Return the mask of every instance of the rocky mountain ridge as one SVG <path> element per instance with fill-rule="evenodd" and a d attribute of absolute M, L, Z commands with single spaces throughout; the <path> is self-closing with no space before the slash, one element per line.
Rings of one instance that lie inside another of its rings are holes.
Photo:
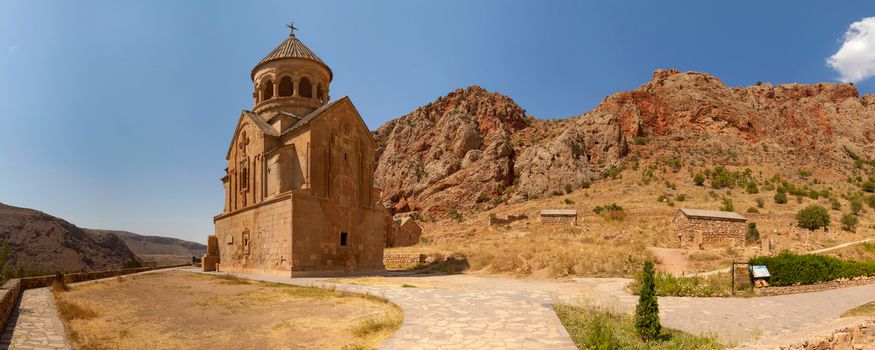
<path fill-rule="evenodd" d="M 853 163 L 847 151 L 863 156 L 875 153 L 875 95 L 860 96 L 851 84 L 759 84 L 747 87 L 727 87 L 717 78 L 704 73 L 668 69 L 655 71 L 651 80 L 634 90 L 616 93 L 607 97 L 592 111 L 565 120 L 547 121 L 530 116 L 510 98 L 475 86 L 456 90 L 408 114 L 388 122 L 374 132 L 378 147 L 376 176 L 384 204 L 395 212 L 419 210 L 430 216 L 443 216 L 449 212 L 488 208 L 502 202 L 513 202 L 577 189 L 606 176 L 612 176 L 630 160 L 654 161 L 666 157 L 681 159 L 689 165 L 767 163 L 785 167 L 791 165 L 820 166 L 839 176 L 847 175 Z"/>

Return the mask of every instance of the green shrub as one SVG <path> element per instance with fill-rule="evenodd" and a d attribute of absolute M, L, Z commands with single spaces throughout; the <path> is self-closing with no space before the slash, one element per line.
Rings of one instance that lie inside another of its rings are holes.
<path fill-rule="evenodd" d="M 865 201 L 870 208 L 875 209 L 875 195 L 870 195 L 865 197 Z"/>
<path fill-rule="evenodd" d="M 682 202 L 686 200 L 686 195 L 684 194 L 679 194 L 676 196 L 676 200 Z"/>
<path fill-rule="evenodd" d="M 565 204 L 570 204 L 568 205 L 575 204 L 575 200 L 574 202 L 573 200 L 569 198 L 565 198 L 564 201 Z"/>
<path fill-rule="evenodd" d="M 455 209 L 456 208 L 448 208 L 447 211 L 451 218 L 458 222 L 462 222 L 463 220 L 463 214 Z"/>
<path fill-rule="evenodd" d="M 649 141 L 647 137 L 634 137 L 633 141 L 635 145 L 646 145 L 648 142 Z"/>
<path fill-rule="evenodd" d="M 749 194 L 754 194 L 759 193 L 759 189 L 754 181 L 749 181 L 751 182 L 748 182 L 745 188 L 745 191 Z"/>
<path fill-rule="evenodd" d="M 626 215 L 624 209 L 620 206 L 614 203 L 608 205 L 602 206 L 598 206 L 593 209 L 594 213 L 603 217 L 609 220 L 617 220 L 619 221 L 624 219 Z"/>
<path fill-rule="evenodd" d="M 721 211 L 731 212 L 735 210 L 734 207 L 733 203 L 730 198 L 726 197 L 725 196 L 722 200 L 722 204 L 720 208 L 718 209 Z"/>
<path fill-rule="evenodd" d="M 591 184 L 589 180 L 583 179 L 580 184 L 581 188 L 586 189 L 590 188 Z"/>
<path fill-rule="evenodd" d="M 831 208 L 834 210 L 840 210 L 841 208 L 841 204 L 837 199 L 833 198 L 831 198 L 830 201 Z"/>
<path fill-rule="evenodd" d="M 635 325 L 636 331 L 640 338 L 646 341 L 658 339 L 661 329 L 659 318 L 658 303 L 655 288 L 653 262 L 646 260 L 642 272 L 642 285 L 639 294 L 639 300 L 636 307 L 635 318 Z"/>
<path fill-rule="evenodd" d="M 760 240 L 760 235 L 755 223 L 754 222 L 750 222 L 749 224 L 748 222 L 748 229 L 746 235 L 746 240 L 748 244 L 759 242 Z"/>
<path fill-rule="evenodd" d="M 705 180 L 705 176 L 700 172 L 698 173 L 696 173 L 693 178 L 694 184 L 697 186 L 703 186 Z"/>
<path fill-rule="evenodd" d="M 481 203 L 489 201 L 489 197 L 484 193 L 481 193 L 478 197 L 476 201 L 476 203 Z"/>
<path fill-rule="evenodd" d="M 811 230 L 829 226 L 830 221 L 829 212 L 823 207 L 816 204 L 812 204 L 800 210 L 796 215 L 796 219 L 799 226 Z"/>
<path fill-rule="evenodd" d="M 774 199 L 775 203 L 780 204 L 785 204 L 788 202 L 788 198 L 786 193 L 782 191 L 781 192 L 779 187 L 779 191 L 775 194 Z"/>
<path fill-rule="evenodd" d="M 760 212 L 757 208 L 753 207 L 749 207 L 746 211 L 747 213 L 756 214 L 760 213 Z"/>
<path fill-rule="evenodd" d="M 800 169 L 798 173 L 802 178 L 806 178 L 810 176 L 811 176 L 812 173 L 808 170 L 804 169 Z"/>
<path fill-rule="evenodd" d="M 566 185 L 565 183 L 564 189 L 566 193 L 566 194 L 570 194 L 573 190 L 573 189 L 572 185 L 567 183 Z"/>
<path fill-rule="evenodd" d="M 798 284 L 805 285 L 835 280 L 841 278 L 852 278 L 860 276 L 875 276 L 875 261 L 861 262 L 850 260 L 843 260 L 829 256 L 810 254 L 801 255 L 785 252 L 775 256 L 751 258 L 749 262 L 753 265 L 765 265 L 769 270 L 771 276 L 768 283 L 772 286 L 788 286 Z"/>
<path fill-rule="evenodd" d="M 869 180 L 861 185 L 861 190 L 865 192 L 869 192 L 870 193 L 875 192 L 875 180 L 869 179 Z"/>
<path fill-rule="evenodd" d="M 849 213 L 842 216 L 841 220 L 842 226 L 843 229 L 847 231 L 854 232 L 857 225 L 859 221 L 858 217 L 854 215 Z"/>
<path fill-rule="evenodd" d="M 123 263 L 123 268 L 139 268 L 143 267 L 143 263 L 138 260 L 134 258 L 131 258 Z"/>
<path fill-rule="evenodd" d="M 764 208 L 764 204 L 765 202 L 762 198 L 758 197 L 757 199 L 756 197 L 756 204 L 757 208 Z"/>

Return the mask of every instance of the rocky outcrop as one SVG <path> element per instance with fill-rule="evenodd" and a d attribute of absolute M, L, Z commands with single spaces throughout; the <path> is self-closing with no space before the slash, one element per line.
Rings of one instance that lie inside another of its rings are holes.
<path fill-rule="evenodd" d="M 457 90 L 409 114 L 381 126 L 375 133 L 378 144 L 377 180 L 383 191 L 383 203 L 397 212 L 419 210 L 429 215 L 440 215 L 450 209 L 465 210 L 486 206 L 508 199 L 518 200 L 563 189 L 566 183 L 578 188 L 581 181 L 594 179 L 601 169 L 617 164 L 627 149 L 617 118 L 605 113 L 586 115 L 561 122 L 563 131 L 557 133 L 555 123 L 536 121 L 508 97 L 475 86 Z M 531 136 L 543 137 L 546 132 L 546 139 L 531 140 Z"/>
<path fill-rule="evenodd" d="M 397 212 L 421 209 L 442 212 L 448 208 L 471 209 L 480 195 L 498 193 L 512 184 L 515 153 L 511 144 L 511 135 L 516 131 L 525 127 L 529 120 L 524 111 L 509 98 L 477 87 L 471 87 L 464 90 L 459 89 L 407 115 L 381 126 L 375 134 L 378 144 L 376 178 L 383 191 L 383 203 Z"/>
<path fill-rule="evenodd" d="M 523 149 L 514 167 L 518 185 L 514 190 L 511 200 L 516 201 L 532 195 L 541 195 L 554 191 L 563 191 L 567 185 L 576 190 L 583 181 L 590 182 L 598 178 L 601 172 L 610 167 L 618 166 L 621 159 L 629 150 L 617 118 L 610 114 L 598 112 L 574 118 L 564 125 L 565 131 L 556 137 Z"/>
<path fill-rule="evenodd" d="M 383 202 L 395 212 L 417 210 L 431 216 L 443 214 L 450 208 L 461 210 L 484 209 L 504 200 L 517 201 L 580 187 L 581 182 L 598 180 L 607 169 L 620 166 L 629 151 L 627 140 L 648 139 L 634 146 L 637 159 L 645 161 L 669 157 L 681 159 L 684 164 L 720 164 L 725 165 L 768 164 L 787 169 L 802 166 L 822 167 L 843 178 L 854 168 L 846 150 L 862 156 L 875 154 L 875 95 L 858 96 L 857 88 L 849 84 L 780 84 L 759 83 L 748 87 L 727 87 L 718 78 L 702 73 L 667 69 L 654 72 L 652 79 L 636 89 L 607 96 L 592 112 L 564 120 L 546 121 L 529 116 L 508 97 L 476 87 L 458 90 L 380 127 L 374 134 L 379 146 L 376 177 L 383 190 Z"/>
<path fill-rule="evenodd" d="M 751 148 L 764 145 L 771 150 L 771 155 L 762 155 L 750 161 L 772 161 L 789 158 L 799 163 L 816 162 L 827 167 L 836 166 L 835 161 L 846 160 L 844 149 L 846 147 L 860 154 L 875 153 L 875 108 L 869 103 L 875 99 L 869 96 L 859 98 L 857 89 L 853 85 L 825 83 L 811 84 L 780 84 L 758 83 L 754 86 L 729 88 L 717 78 L 700 72 L 685 72 L 669 69 L 655 71 L 651 81 L 634 90 L 614 94 L 606 98 L 594 111 L 614 114 L 618 117 L 624 133 L 628 137 L 651 137 L 670 136 L 674 140 L 700 141 L 709 138 L 714 139 L 712 144 L 726 144 L 747 155 L 758 156 Z M 685 148 L 696 147 L 687 142 Z"/>

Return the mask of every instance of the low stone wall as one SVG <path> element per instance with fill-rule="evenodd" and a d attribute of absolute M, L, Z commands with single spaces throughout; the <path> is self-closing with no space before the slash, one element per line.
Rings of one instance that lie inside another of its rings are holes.
<path fill-rule="evenodd" d="M 51 286 L 52 282 L 56 280 L 56 275 L 28 277 L 11 279 L 4 284 L 0 289 L 0 325 L 4 330 L 8 320 L 15 308 L 22 291 L 29 289 L 47 287 Z M 135 268 L 112 270 L 64 274 L 63 276 L 65 283 L 73 283 L 112 277 L 152 270 L 157 268 L 145 267 L 140 268 Z M 181 265 L 165 266 L 160 268 L 171 268 L 185 266 L 189 266 L 189 264 L 183 264 Z"/>
<path fill-rule="evenodd" d="M 799 343 L 779 347 L 780 350 L 807 350 L 811 349 L 824 350 L 865 349 L 872 349 L 875 344 L 875 321 L 871 320 L 867 320 L 860 324 L 836 330 L 825 336 L 817 336 Z"/>
<path fill-rule="evenodd" d="M 757 288 L 757 293 L 761 296 L 770 296 L 803 293 L 821 291 L 831 289 L 860 286 L 875 283 L 875 277 L 870 277 L 863 276 L 848 280 L 837 280 L 828 282 L 809 285 L 770 287 Z"/>
<path fill-rule="evenodd" d="M 497 217 L 488 217 L 486 223 L 488 228 L 489 227 L 502 225 L 506 225 L 516 221 L 527 220 L 528 216 L 525 214 L 518 215 L 508 215 L 506 219 L 502 219 Z"/>
<path fill-rule="evenodd" d="M 5 330 L 5 326 L 15 307 L 22 290 L 20 280 L 16 279 L 13 279 L 6 282 L 0 289 L 0 324 Z"/>
<path fill-rule="evenodd" d="M 572 225 L 572 226 L 577 224 L 577 217 L 568 215 L 569 216 L 564 216 L 552 215 L 548 216 L 543 214 L 540 218 L 540 223 L 547 225 Z"/>
<path fill-rule="evenodd" d="M 383 259 L 384 265 L 414 265 L 424 263 L 426 258 L 426 254 L 412 253 L 389 253 L 384 255 Z"/>

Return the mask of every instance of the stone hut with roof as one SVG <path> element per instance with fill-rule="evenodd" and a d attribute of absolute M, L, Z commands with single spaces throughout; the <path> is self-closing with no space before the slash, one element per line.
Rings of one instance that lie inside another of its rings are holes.
<path fill-rule="evenodd" d="M 673 219 L 672 224 L 676 238 L 682 247 L 692 246 L 697 247 L 725 245 L 735 245 L 744 242 L 747 218 L 733 212 L 692 209 L 679 209 Z"/>
<path fill-rule="evenodd" d="M 422 232 L 422 228 L 417 224 L 415 219 L 409 216 L 405 216 L 394 220 L 393 229 L 388 232 L 387 243 L 387 247 L 400 247 L 413 246 L 419 242 Z"/>
<path fill-rule="evenodd" d="M 383 271 L 383 250 L 391 217 L 379 201 L 379 190 L 374 187 L 375 153 L 377 143 L 348 96 L 331 101 L 329 93 L 333 75 L 331 69 L 292 33 L 252 69 L 254 108 L 241 112 L 226 154 L 227 166 L 222 181 L 225 193 L 224 211 L 215 217 L 216 270 L 284 276 L 301 276 Z"/>
<path fill-rule="evenodd" d="M 578 221 L 578 214 L 576 209 L 544 209 L 540 211 L 539 217 L 542 224 L 552 225 L 555 224 L 576 226 Z"/>

